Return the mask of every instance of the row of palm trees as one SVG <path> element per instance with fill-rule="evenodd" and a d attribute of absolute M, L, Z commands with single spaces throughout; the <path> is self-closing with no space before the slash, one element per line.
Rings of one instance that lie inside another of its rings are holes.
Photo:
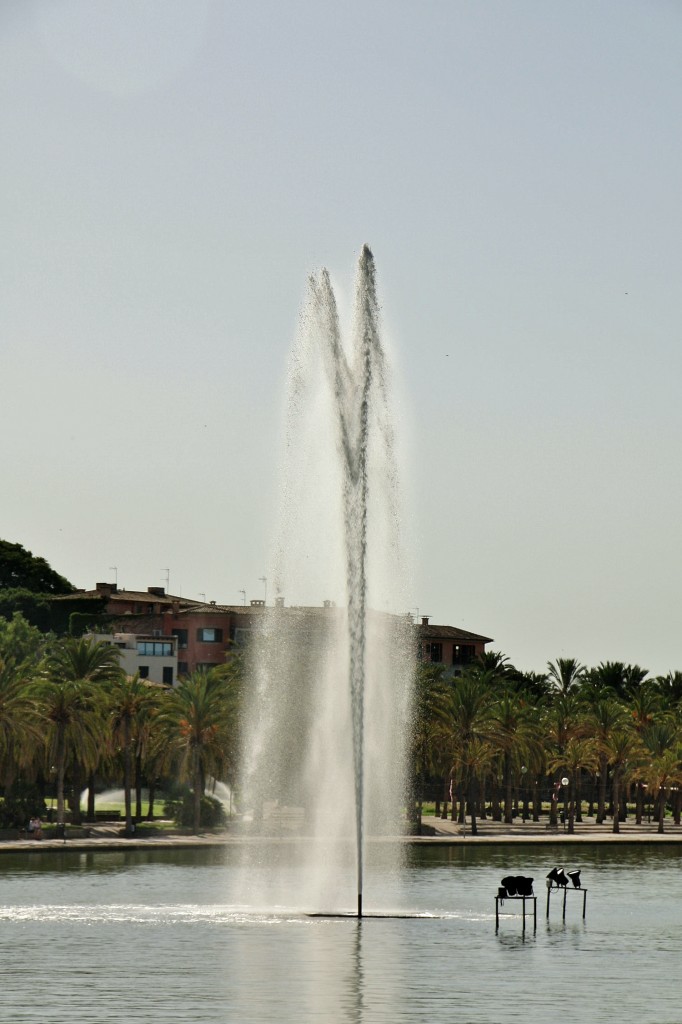
<path fill-rule="evenodd" d="M 471 815 L 471 832 L 477 832 L 477 817 L 486 813 L 489 802 L 492 816 L 510 824 L 521 797 L 525 814 L 539 820 L 544 796 L 549 803 L 549 823 L 556 826 L 562 797 L 569 832 L 581 820 L 585 798 L 600 825 L 610 813 L 616 833 L 626 813 L 628 798 L 632 800 L 637 821 L 641 823 L 645 801 L 654 801 L 660 833 L 669 801 L 678 823 L 682 801 L 682 672 L 654 678 L 638 666 L 608 661 L 591 670 L 570 658 L 548 663 L 546 674 L 518 672 L 503 655 L 491 651 L 477 660 L 455 679 L 449 678 L 440 664 L 422 664 L 417 673 L 413 743 L 415 790 L 415 828 L 421 819 L 421 802 L 426 786 L 439 780 L 443 818 L 450 802 L 452 818 Z"/>
<path fill-rule="evenodd" d="M 151 807 L 156 781 L 169 776 L 189 781 L 193 797 L 193 828 L 199 830 L 201 802 L 209 777 L 223 779 L 230 773 L 236 754 L 236 724 L 240 673 L 238 661 L 214 670 L 198 670 L 184 679 L 170 691 L 122 672 L 116 647 L 86 639 L 67 638 L 47 643 L 35 634 L 23 650 L 20 643 L 8 641 L 8 629 L 0 635 L 0 774 L 6 797 L 17 779 L 54 779 L 57 801 L 57 822 L 64 824 L 67 776 L 75 794 L 74 814 L 79 821 L 79 793 L 89 782 L 90 808 L 94 814 L 94 774 L 124 781 L 126 830 L 132 831 L 132 794 L 135 787 L 140 791 L 143 775 L 149 784 Z M 28 636 L 26 626 L 16 623 L 23 638 Z"/>

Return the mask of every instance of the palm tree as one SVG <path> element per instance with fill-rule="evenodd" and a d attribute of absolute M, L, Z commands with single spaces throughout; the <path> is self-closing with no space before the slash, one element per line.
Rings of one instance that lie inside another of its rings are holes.
<path fill-rule="evenodd" d="M 607 789 L 610 745 L 613 732 L 625 725 L 626 709 L 608 690 L 598 689 L 591 692 L 589 701 L 586 701 L 586 711 L 596 744 L 599 767 L 599 787 L 598 792 L 596 822 L 601 825 L 606 815 L 606 795 Z M 581 698 L 585 699 L 587 693 L 581 690 Z"/>
<path fill-rule="evenodd" d="M 26 664 L 17 666 L 13 660 L 0 658 L 0 776 L 7 792 L 13 781 L 18 769 L 30 763 L 34 751 L 41 745 L 42 733 L 37 716 L 37 707 L 28 690 L 30 675 Z"/>
<path fill-rule="evenodd" d="M 183 679 L 179 685 L 165 697 L 158 717 L 167 741 L 169 750 L 177 759 L 181 777 L 189 780 L 193 791 L 193 831 L 199 832 L 201 817 L 201 800 L 208 774 L 218 779 L 227 766 L 230 732 L 234 725 L 225 693 L 224 676 L 216 669 L 199 669 Z"/>
<path fill-rule="evenodd" d="M 627 725 L 624 719 L 620 719 L 601 739 L 599 744 L 600 752 L 605 758 L 612 771 L 613 833 L 619 833 L 621 787 L 621 783 L 629 777 L 640 763 L 643 753 L 643 745 L 632 725 Z"/>
<path fill-rule="evenodd" d="M 424 781 L 426 776 L 432 769 L 442 749 L 449 746 L 448 739 L 452 726 L 452 691 L 445 679 L 442 665 L 427 663 L 420 666 L 415 678 L 415 684 L 412 727 L 412 748 L 415 771 L 415 819 L 412 826 L 418 835 L 420 831 Z"/>
<path fill-rule="evenodd" d="M 133 771 L 133 756 L 134 748 L 140 752 L 145 726 L 149 718 L 159 706 L 159 692 L 157 688 L 140 679 L 139 675 L 129 676 L 122 673 L 107 685 L 106 692 L 111 741 L 122 750 L 124 769 L 124 793 L 126 828 L 127 833 L 132 832 L 132 802 L 131 795 Z"/>
<path fill-rule="evenodd" d="M 502 757 L 502 771 L 504 790 L 504 821 L 508 824 L 512 824 L 513 806 L 513 783 L 515 775 L 526 762 L 530 759 L 538 744 L 536 737 L 535 718 L 530 707 L 520 695 L 509 690 L 491 705 L 486 728 L 487 734 L 494 749 L 500 752 Z"/>
<path fill-rule="evenodd" d="M 656 676 L 652 683 L 661 695 L 663 701 L 666 707 L 670 710 L 674 710 L 682 705 L 682 671 L 669 671 L 666 675 Z"/>
<path fill-rule="evenodd" d="M 482 778 L 483 768 L 489 766 L 494 753 L 488 744 L 488 717 L 492 696 L 487 674 L 472 666 L 471 670 L 454 680 L 453 693 L 453 727 L 454 769 L 462 779 L 464 798 L 460 819 L 465 820 L 467 803 L 472 813 L 472 832 L 476 833 L 475 800 L 478 794 L 478 785 Z"/>
<path fill-rule="evenodd" d="M 548 662 L 547 671 L 547 677 L 557 691 L 565 694 L 578 688 L 585 677 L 586 670 L 575 658 L 560 658 L 553 662 Z"/>
<path fill-rule="evenodd" d="M 568 807 L 568 833 L 574 833 L 576 782 L 583 769 L 594 770 L 597 764 L 597 751 L 595 741 L 591 738 L 582 738 L 575 734 L 569 736 L 564 747 L 549 760 L 549 770 L 565 770 L 569 780 Z"/>
<path fill-rule="evenodd" d="M 43 724 L 46 746 L 51 764 L 55 765 L 57 788 L 57 815 L 59 824 L 64 824 L 64 781 L 67 764 L 71 762 L 89 769 L 99 761 L 103 747 L 103 685 L 115 679 L 121 672 L 118 649 L 110 645 L 81 638 L 69 638 L 62 641 L 47 655 L 41 675 L 29 689 L 29 695 L 36 701 L 39 717 Z M 79 795 L 77 792 L 74 808 L 78 820 L 80 809 Z"/>
<path fill-rule="evenodd" d="M 679 724 L 669 717 L 660 717 L 649 725 L 642 733 L 641 737 L 645 750 L 641 777 L 654 799 L 658 798 L 658 832 L 663 834 L 666 803 L 672 787 L 682 785 L 682 753 L 680 729 Z"/>
<path fill-rule="evenodd" d="M 577 689 L 569 686 L 566 690 L 557 690 L 543 714 L 543 729 L 548 758 L 549 771 L 569 767 L 566 762 L 568 745 L 571 740 L 582 737 L 586 731 L 585 716 L 578 697 Z M 555 826 L 557 822 L 557 801 L 553 798 L 550 807 L 550 824 Z M 554 797 L 559 792 L 555 789 Z"/>
<path fill-rule="evenodd" d="M 640 739 L 661 716 L 664 712 L 664 702 L 660 689 L 655 681 L 651 680 L 642 685 L 629 697 L 628 706 L 634 728 Z M 643 818 L 644 800 L 643 779 L 639 778 L 636 783 L 636 824 L 641 824 Z"/>

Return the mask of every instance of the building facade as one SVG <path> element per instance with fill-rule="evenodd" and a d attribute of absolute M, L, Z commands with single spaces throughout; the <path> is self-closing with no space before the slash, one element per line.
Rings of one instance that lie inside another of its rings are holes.
<path fill-rule="evenodd" d="M 137 644 L 143 645 L 142 652 L 149 662 L 141 662 L 142 668 L 151 671 L 152 666 L 170 668 L 171 660 L 164 667 L 154 659 L 168 655 L 152 654 L 155 645 L 170 640 L 175 644 L 173 656 L 178 660 L 173 681 L 200 668 L 210 668 L 225 664 L 233 652 L 244 645 L 266 610 L 265 601 L 254 600 L 248 605 L 219 605 L 215 602 L 194 601 L 166 594 L 163 587 L 151 587 L 144 591 L 128 591 L 107 583 L 98 583 L 93 591 L 79 591 L 76 596 L 80 610 L 92 601 L 93 617 L 106 618 L 107 626 L 101 632 L 127 638 L 121 651 L 137 651 Z M 451 626 L 431 624 L 425 615 L 419 623 L 413 623 L 416 655 L 420 661 L 441 664 L 449 674 L 456 675 L 483 653 L 491 638 Z M 275 605 L 281 613 L 314 621 L 338 613 L 332 602 L 326 601 L 320 606 L 307 608 L 285 607 L 283 599 L 279 597 Z M 52 598 L 54 602 L 73 600 L 73 595 Z"/>

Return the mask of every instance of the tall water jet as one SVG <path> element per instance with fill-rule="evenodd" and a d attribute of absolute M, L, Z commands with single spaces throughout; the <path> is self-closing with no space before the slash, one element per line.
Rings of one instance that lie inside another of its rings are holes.
<path fill-rule="evenodd" d="M 249 722 L 245 733 L 244 800 L 263 834 L 297 830 L 316 841 L 305 844 L 303 871 L 295 889 L 310 909 L 346 907 L 350 861 L 355 861 L 355 911 L 362 916 L 367 835 L 396 836 L 403 824 L 406 731 L 413 666 L 412 623 L 401 611 L 410 604 L 405 589 L 396 447 L 384 347 L 381 340 L 374 259 L 365 245 L 358 263 L 354 313 L 347 352 L 330 277 L 326 269 L 309 279 L 308 298 L 290 363 L 281 509 L 272 571 L 277 595 L 274 608 L 265 610 L 255 643 Z M 270 869 L 265 883 L 272 903 L 291 903 L 291 876 Z M 388 844 L 383 844 L 382 865 L 385 871 Z M 393 844 L 393 862 L 397 860 L 399 844 Z"/>

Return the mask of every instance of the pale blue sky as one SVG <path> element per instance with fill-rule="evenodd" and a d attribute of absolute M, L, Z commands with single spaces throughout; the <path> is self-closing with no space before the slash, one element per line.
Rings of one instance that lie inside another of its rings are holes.
<path fill-rule="evenodd" d="M 363 241 L 372 245 L 412 458 L 406 479 L 417 540 L 413 606 L 434 620 L 486 633 L 520 668 L 539 669 L 556 656 L 637 662 L 656 673 L 682 667 L 680 530 L 681 362 L 682 5 L 662 0 L 579 2 L 252 0 L 248 3 L 109 0 L 3 0 L 0 4 L 0 203 L 2 394 L 0 408 L 1 537 L 23 543 L 82 588 L 114 577 L 130 589 L 163 584 L 169 567 L 171 591 L 228 602 L 263 596 L 277 477 L 277 446 L 286 362 L 309 272 L 326 264 L 342 297 L 351 291 L 354 263 Z"/>

